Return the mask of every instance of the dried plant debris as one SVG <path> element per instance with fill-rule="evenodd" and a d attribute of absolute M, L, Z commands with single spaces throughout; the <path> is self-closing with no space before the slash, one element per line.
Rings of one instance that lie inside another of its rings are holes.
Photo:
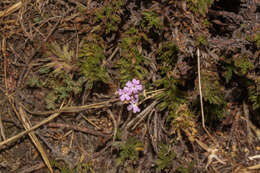
<path fill-rule="evenodd" d="M 174 172 L 178 173 L 199 172 L 259 172 L 260 82 L 260 24 L 259 2 L 254 0 L 162 0 L 158 1 L 122 0 L 100 0 L 18 1 L 0 1 L 0 66 L 0 148 L 0 172 L 126 172 L 159 173 Z M 30 124 L 24 130 L 23 114 Z M 196 54 L 198 49 L 200 53 L 199 63 Z M 32 145 L 36 142 L 31 135 L 37 140 L 37 145 Z"/>

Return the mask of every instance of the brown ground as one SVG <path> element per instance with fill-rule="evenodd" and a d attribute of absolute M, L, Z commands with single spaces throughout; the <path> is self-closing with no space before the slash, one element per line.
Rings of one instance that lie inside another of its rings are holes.
<path fill-rule="evenodd" d="M 93 32 L 93 13 L 108 2 L 89 0 L 59 0 L 55 1 L 47 0 L 29 1 L 5 0 L 0 2 L 0 37 L 1 41 L 0 82 L 0 126 L 1 130 L 0 155 L 0 172 L 34 173 L 48 172 L 48 163 L 54 172 L 148 172 L 219 172 L 223 173 L 240 172 L 258 172 L 260 168 L 259 158 L 250 159 L 251 156 L 260 155 L 260 131 L 257 127 L 259 115 L 254 118 L 249 104 L 232 98 L 240 92 L 238 91 L 229 101 L 224 119 L 206 124 L 207 132 L 202 127 L 200 111 L 193 117 L 180 116 L 176 119 L 175 130 L 166 122 L 167 111 L 159 111 L 153 107 L 147 110 L 151 112 L 133 131 L 131 120 L 136 120 L 134 115 L 128 112 L 114 94 L 120 84 L 116 77 L 105 87 L 97 82 L 92 90 L 85 88 L 77 95 L 72 94 L 67 97 L 56 102 L 53 109 L 47 110 L 46 98 L 51 88 L 37 87 L 30 87 L 27 82 L 39 75 L 39 69 L 53 60 L 46 58 L 46 43 L 58 42 L 60 46 L 68 44 L 77 56 L 81 41 Z M 232 45 L 238 46 L 234 48 L 247 49 L 245 44 L 232 38 L 233 27 L 239 27 L 234 23 L 238 20 L 247 20 L 249 24 L 244 27 L 243 32 L 253 33 L 259 30 L 259 22 L 253 16 L 260 17 L 258 0 L 247 2 L 241 1 L 234 1 L 235 5 L 239 2 L 240 8 L 238 12 L 229 11 L 219 4 L 209 9 L 207 15 L 213 26 L 207 30 L 200 30 L 199 26 L 202 22 L 196 18 L 192 19 L 193 14 L 185 10 L 183 1 L 177 1 L 174 14 L 170 14 L 178 20 L 179 38 L 177 38 L 178 46 L 185 57 L 196 53 L 196 42 L 188 39 L 189 33 L 202 33 L 208 36 L 209 49 L 218 47 L 219 53 L 228 54 L 226 48 Z M 143 144 L 134 148 L 138 154 L 138 159 L 124 159 L 122 164 L 117 164 L 123 144 L 130 138 L 136 138 Z M 118 58 L 119 54 L 116 49 L 118 33 L 111 37 L 112 41 L 105 39 L 104 44 L 111 45 L 106 47 L 105 54 L 109 60 Z M 157 164 L 160 148 L 160 142 L 168 144 L 167 157 L 171 159 L 164 170 L 159 170 Z M 38 125 L 33 132 L 22 134 L 16 138 L 10 138 Z M 155 97 L 148 93 L 151 98 L 144 108 L 155 103 Z M 184 103 L 176 110 L 186 112 L 188 108 Z M 76 78 L 76 70 L 63 68 Z M 225 16 L 234 22 L 220 20 L 219 16 Z M 259 58 L 259 50 L 253 51 L 255 58 Z M 170 37 L 168 31 L 173 28 L 165 28 L 166 37 Z M 110 68 L 111 75 L 117 76 L 117 72 Z M 122 138 L 114 137 L 114 132 L 118 132 Z M 196 60 L 188 64 L 196 67 Z M 180 66 L 180 70 L 185 72 L 185 67 Z M 175 157 L 168 156 L 174 151 Z M 126 21 L 119 25 L 127 26 Z M 192 72 L 197 76 L 197 69 Z M 202 54 L 208 51 L 202 49 Z M 191 43 L 189 51 L 186 49 Z M 110 56 L 115 51 L 114 57 Z M 57 111 L 60 106 L 62 111 Z M 181 18 L 184 13 L 186 17 Z M 224 34 L 218 36 L 219 32 Z M 152 81 L 153 76 L 148 80 Z"/>

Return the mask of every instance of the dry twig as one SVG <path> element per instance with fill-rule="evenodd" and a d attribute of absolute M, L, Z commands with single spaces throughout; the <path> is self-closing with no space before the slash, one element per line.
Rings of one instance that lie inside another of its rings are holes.
<path fill-rule="evenodd" d="M 18 2 L 7 9 L 3 11 L 0 11 L 0 17 L 8 16 L 9 15 L 14 12 L 20 8 L 21 8 L 22 4 L 22 1 L 20 1 Z"/>
<path fill-rule="evenodd" d="M 44 161 L 51 173 L 53 173 L 53 170 L 47 155 L 45 151 L 37 137 L 33 131 L 29 133 L 29 135 L 32 141 L 40 153 Z M 30 129 L 31 128 L 31 124 L 25 112 L 21 106 L 19 108 L 19 118 L 23 125 L 26 130 Z"/>
<path fill-rule="evenodd" d="M 202 89 L 201 82 L 200 64 L 200 51 L 201 50 L 197 49 L 197 58 L 198 70 L 199 90 L 200 100 L 201 110 L 202 122 L 202 126 L 205 131 L 208 135 L 213 141 L 216 145 L 217 144 L 215 140 L 210 134 L 206 128 L 205 125 L 205 118 L 204 114 L 203 101 Z"/>
<path fill-rule="evenodd" d="M 107 110 L 107 111 L 109 115 L 113 121 L 114 126 L 113 139 L 113 144 L 115 141 L 118 128 L 116 120 L 114 115 L 110 109 Z"/>

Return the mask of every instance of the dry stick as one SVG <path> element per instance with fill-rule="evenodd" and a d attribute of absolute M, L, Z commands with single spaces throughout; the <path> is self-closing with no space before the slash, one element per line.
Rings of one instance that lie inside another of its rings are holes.
<path fill-rule="evenodd" d="M 107 110 L 107 111 L 113 121 L 114 127 L 113 140 L 113 144 L 115 141 L 118 128 L 116 120 L 114 115 L 110 109 Z"/>
<path fill-rule="evenodd" d="M 29 138 L 30 136 L 31 140 L 34 144 L 40 153 L 42 157 L 50 172 L 53 173 L 53 170 L 47 155 L 39 140 L 35 134 L 35 132 L 33 131 L 29 133 Z M 19 113 L 19 117 L 18 117 L 22 123 L 25 129 L 27 130 L 31 128 L 31 124 L 25 112 L 21 106 L 20 105 L 18 109 Z"/>
<path fill-rule="evenodd" d="M 204 129 L 205 129 L 205 125 L 204 112 L 203 104 L 202 93 L 201 80 L 200 65 L 200 53 L 198 48 L 197 50 L 197 54 L 198 68 L 198 78 L 199 86 L 200 100 L 201 109 L 202 119 L 202 124 Z"/>
<path fill-rule="evenodd" d="M 2 40 L 2 53 L 4 57 L 4 71 L 5 87 L 5 94 L 8 95 L 8 90 L 7 75 L 7 58 L 6 45 L 6 41 L 5 36 Z M 2 119 L 0 119 L 0 125 L 1 135 L 4 141 L 6 139 L 4 131 L 4 128 L 2 123 Z"/>
<path fill-rule="evenodd" d="M 202 93 L 201 80 L 200 64 L 200 52 L 198 48 L 197 51 L 197 58 L 198 64 L 197 62 L 198 68 L 198 78 L 199 86 L 200 102 L 201 108 L 202 124 L 203 128 L 205 131 L 213 141 L 216 145 L 217 144 L 215 140 L 210 134 L 206 128 L 205 125 L 204 111 L 203 104 L 203 97 Z"/>
<path fill-rule="evenodd" d="M 48 111 L 43 113 L 43 115 L 50 114 L 52 115 L 42 121 L 38 124 L 32 127 L 32 128 L 20 133 L 21 134 L 19 134 L 8 139 L 2 142 L 0 142 L 0 147 L 10 142 L 14 141 L 18 139 L 24 135 L 30 132 L 47 123 L 54 119 L 60 115 L 60 113 L 65 112 L 75 112 L 89 109 L 94 108 L 100 108 L 103 106 L 104 108 L 104 104 L 105 104 L 119 100 L 120 99 L 111 99 L 111 100 L 103 102 L 101 102 L 97 104 L 93 104 L 76 107 L 69 107 L 62 109 L 64 108 L 57 109 L 59 110 L 52 111 Z M 102 135 L 106 136 L 107 135 L 101 134 L 97 134 L 103 136 Z M 27 110 L 30 113 L 34 114 L 34 112 L 31 112 Z M 12 104 L 13 108 L 15 108 L 14 105 L 15 104 Z M 77 129 L 73 128 L 76 130 L 80 130 L 81 129 Z M 97 132 L 93 133 L 91 134 L 96 134 L 96 133 Z M 35 114 L 39 114 L 39 111 L 38 113 Z M 89 133 L 89 129 L 88 132 L 86 133 Z M 24 107 L 23 104 L 22 106 Z M 55 114 L 51 114 L 53 113 Z M 15 109 L 14 110 L 15 112 Z M 86 132 L 86 129 L 85 130 Z"/>
<path fill-rule="evenodd" d="M 97 103 L 90 104 L 81 106 L 77 106 L 65 107 L 64 108 L 51 111 L 39 112 L 30 111 L 29 109 L 22 105 L 26 111 L 30 113 L 30 114 L 41 115 L 47 115 L 59 112 L 67 112 L 71 113 L 74 112 L 78 112 L 83 111 L 89 109 L 93 109 L 102 108 L 107 106 L 111 103 L 119 101 L 121 99 L 116 98 L 114 99 L 112 99 L 105 101 Z M 164 91 L 164 89 L 161 89 L 159 90 L 147 92 L 147 94 L 151 94 L 151 96 L 149 96 L 142 101 L 141 104 L 143 101 L 156 96 Z"/>
<path fill-rule="evenodd" d="M 0 11 L 0 17 L 6 16 L 12 13 L 20 8 L 21 8 L 22 4 L 22 1 L 20 1 L 18 2 L 7 9 L 2 11 Z"/>
<path fill-rule="evenodd" d="M 50 123 L 46 126 L 50 127 L 61 128 L 59 127 L 70 129 L 74 129 L 72 130 L 79 131 L 85 133 L 91 134 L 96 136 L 100 136 L 107 137 L 111 136 L 110 134 L 106 133 L 104 133 L 90 129 L 89 128 L 81 127 L 73 125 L 68 124 L 54 123 Z"/>
<path fill-rule="evenodd" d="M 28 173 L 35 172 L 40 169 L 45 167 L 45 166 L 44 162 L 39 162 L 41 163 L 37 163 L 37 164 L 32 166 L 28 168 L 27 169 L 28 165 L 24 166 L 27 168 L 23 169 L 23 171 L 18 171 L 21 173 Z"/>
<path fill-rule="evenodd" d="M 0 142 L 0 147 L 2 147 L 4 145 L 14 141 L 29 133 L 34 130 L 47 123 L 54 119 L 60 115 L 59 111 L 58 113 L 53 114 L 39 123 L 39 124 L 34 125 L 33 127 L 22 132 L 12 137 L 7 139 L 7 140 Z"/>
<path fill-rule="evenodd" d="M 156 100 L 148 106 L 140 113 L 133 119 L 128 123 L 126 127 L 127 129 L 133 126 L 135 122 L 135 126 L 131 129 L 134 130 L 135 127 L 148 115 L 151 109 L 153 109 L 153 107 L 158 103 Z M 138 121 L 139 120 L 141 121 Z M 139 122 L 136 122 L 137 121 Z"/>
<path fill-rule="evenodd" d="M 27 112 L 28 111 L 30 114 L 41 115 L 46 115 L 55 113 L 60 112 L 58 113 L 65 112 L 78 112 L 83 111 L 89 109 L 93 109 L 102 108 L 113 102 L 119 101 L 119 99 L 117 98 L 115 99 L 110 99 L 110 100 L 97 103 L 90 104 L 81 106 L 77 106 L 65 107 L 64 108 L 51 111 L 41 112 L 35 112 L 31 111 L 24 106 L 23 106 Z"/>

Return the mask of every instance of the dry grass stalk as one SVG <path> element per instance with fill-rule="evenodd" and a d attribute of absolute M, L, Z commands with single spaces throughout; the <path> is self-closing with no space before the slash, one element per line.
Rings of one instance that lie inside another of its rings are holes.
<path fill-rule="evenodd" d="M 33 131 L 29 133 L 29 136 L 36 147 L 40 153 L 44 161 L 51 173 L 53 173 L 53 170 L 47 155 L 45 151 L 37 137 Z M 22 123 L 25 129 L 27 130 L 31 128 L 31 124 L 25 112 L 21 106 L 20 105 L 19 110 L 20 120 Z"/>
<path fill-rule="evenodd" d="M 0 17 L 8 16 L 9 15 L 17 10 L 21 8 L 22 4 L 22 1 L 20 1 L 18 2 L 7 9 L 2 11 L 0 11 Z"/>

